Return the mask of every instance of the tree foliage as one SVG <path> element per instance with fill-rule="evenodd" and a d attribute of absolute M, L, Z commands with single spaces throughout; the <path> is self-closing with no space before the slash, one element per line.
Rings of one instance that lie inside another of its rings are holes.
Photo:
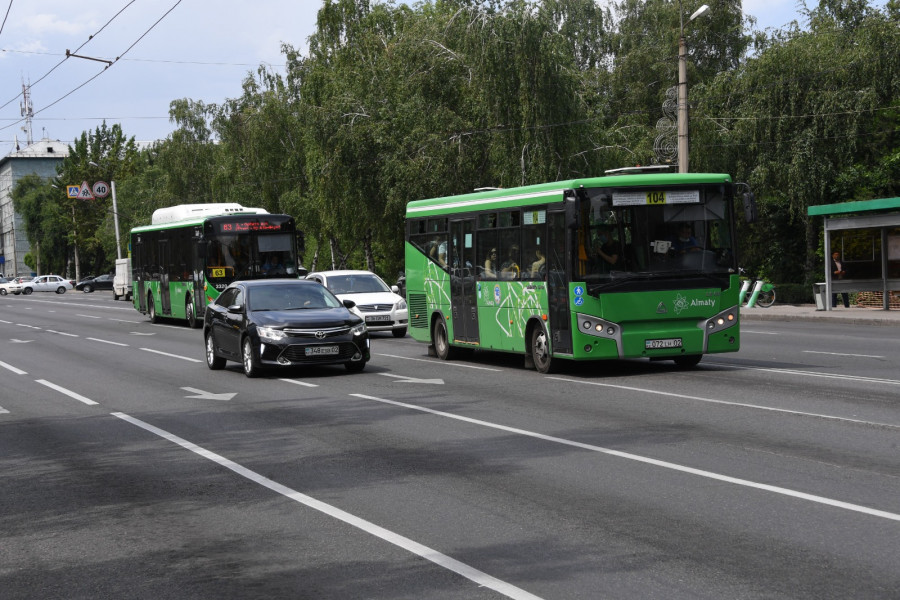
<path fill-rule="evenodd" d="M 390 276 L 402 267 L 404 212 L 409 200 L 456 194 L 487 186 L 504 187 L 601 174 L 605 169 L 658 161 L 654 146 L 668 90 L 676 85 L 679 36 L 685 36 L 691 109 L 691 169 L 731 173 L 736 180 L 750 183 L 760 200 L 762 220 L 741 230 L 744 267 L 780 282 L 818 278 L 820 225 L 806 218 L 808 205 L 897 194 L 900 159 L 897 136 L 900 47 L 900 2 L 891 0 L 879 11 L 866 0 L 823 0 L 803 10 L 804 24 L 792 23 L 774 31 L 753 31 L 754 21 L 744 18 L 740 0 L 716 0 L 709 16 L 687 22 L 696 6 L 670 0 L 618 0 L 607 9 L 590 0 L 428 0 L 410 4 L 361 0 L 324 0 L 306 54 L 285 43 L 286 71 L 280 74 L 262 66 L 244 77 L 241 95 L 217 105 L 186 98 L 172 101 L 169 116 L 177 128 L 167 140 L 138 152 L 116 125 L 83 135 L 61 168 L 57 184 L 101 177 L 117 180 L 122 229 L 148 222 L 153 209 L 179 203 L 234 202 L 292 214 L 308 235 L 307 266 L 365 267 Z M 97 272 L 114 256 L 108 201 L 89 205 L 68 201 L 61 192 L 22 180 L 19 201 L 27 220 L 52 218 L 57 237 L 68 241 Z M 65 244 L 51 244 L 49 229 L 28 230 L 47 262 L 66 258 Z"/>

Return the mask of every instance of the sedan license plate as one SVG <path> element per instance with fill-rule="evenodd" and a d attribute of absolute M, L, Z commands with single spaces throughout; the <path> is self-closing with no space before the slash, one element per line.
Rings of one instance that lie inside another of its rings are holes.
<path fill-rule="evenodd" d="M 305 347 L 305 355 L 308 356 L 335 355 L 339 354 L 339 347 L 335 345 L 330 346 L 321 346 Z"/>
<path fill-rule="evenodd" d="M 668 339 L 649 339 L 645 340 L 645 349 L 657 349 L 680 348 L 684 346 L 681 338 L 670 338 Z"/>
<path fill-rule="evenodd" d="M 364 317 L 366 322 L 377 322 L 390 321 L 391 319 L 390 315 L 368 315 Z"/>

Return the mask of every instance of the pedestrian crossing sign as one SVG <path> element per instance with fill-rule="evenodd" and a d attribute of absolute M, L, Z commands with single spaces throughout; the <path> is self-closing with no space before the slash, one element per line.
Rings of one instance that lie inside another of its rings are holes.
<path fill-rule="evenodd" d="M 80 186 L 76 185 L 66 185 L 67 195 L 68 198 L 78 198 L 80 194 L 81 190 Z"/>
<path fill-rule="evenodd" d="M 82 200 L 93 200 L 94 196 L 89 185 L 87 181 L 84 181 L 80 188 L 79 195 L 78 193 L 78 198 Z"/>

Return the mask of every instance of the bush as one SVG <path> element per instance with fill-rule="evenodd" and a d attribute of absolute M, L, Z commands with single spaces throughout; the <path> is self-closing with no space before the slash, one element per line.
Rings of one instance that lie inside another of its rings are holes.
<path fill-rule="evenodd" d="M 776 294 L 776 303 L 789 304 L 813 304 L 815 301 L 812 285 L 799 284 L 793 283 L 786 283 L 782 284 L 775 284 Z"/>

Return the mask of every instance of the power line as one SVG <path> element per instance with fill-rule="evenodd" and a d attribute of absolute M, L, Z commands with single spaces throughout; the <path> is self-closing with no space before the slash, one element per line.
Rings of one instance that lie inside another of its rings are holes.
<path fill-rule="evenodd" d="M 129 62 L 140 62 L 170 64 L 206 66 L 223 66 L 254 67 L 259 66 L 259 63 L 240 63 L 213 61 L 196 61 L 142 58 L 121 58 L 121 60 Z M 27 51 L 8 49 L 0 49 L 0 53 L 8 53 L 25 54 L 41 56 L 65 56 L 65 54 L 45 52 Z M 268 66 L 273 67 L 283 68 L 287 66 L 286 64 L 277 64 L 263 63 Z"/>
<path fill-rule="evenodd" d="M 3 29 L 8 18 L 13 2 L 13 0 L 10 0 L 6 13 L 3 20 L 2 24 L 0 24 L 0 34 L 2 34 Z"/>
<path fill-rule="evenodd" d="M 110 64 L 94 75 L 62 96 L 34 113 L 36 115 L 50 108 L 61 101 L 80 89 L 101 75 L 111 66 L 116 63 L 136 45 L 151 31 L 167 16 L 180 4 L 182 0 L 177 0 L 166 12 L 143 33 L 120 55 Z M 131 0 L 131 2 L 122 9 L 110 21 L 110 22 L 129 6 L 137 0 Z M 19 120 L 9 125 L 0 128 L 2 130 L 13 126 L 21 122 L 23 120 Z M 86 42 L 76 50 L 76 52 L 82 47 L 89 42 Z M 0 109 L 6 106 L 9 102 L 0 107 Z M 60 65 L 65 61 L 61 61 Z M 48 72 L 44 77 L 50 73 Z"/>

